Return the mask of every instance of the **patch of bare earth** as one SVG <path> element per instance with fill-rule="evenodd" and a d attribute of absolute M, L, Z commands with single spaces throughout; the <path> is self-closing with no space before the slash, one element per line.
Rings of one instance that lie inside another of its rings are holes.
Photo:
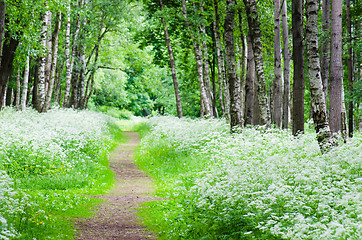
<path fill-rule="evenodd" d="M 94 239 L 98 240 L 119 239 L 129 240 L 156 239 L 155 235 L 151 233 L 144 227 L 140 225 L 139 220 L 136 215 L 138 206 L 147 201 L 157 200 L 150 195 L 154 191 L 152 180 L 134 164 L 132 160 L 135 148 L 139 142 L 139 135 L 134 132 L 124 132 L 129 138 L 128 142 L 121 145 L 115 149 L 109 160 L 110 166 L 115 175 L 116 182 L 114 187 L 107 195 L 93 196 L 106 200 L 96 210 L 96 214 L 91 218 L 81 218 L 74 221 L 77 232 L 77 239 L 82 240 L 87 240 Z"/>

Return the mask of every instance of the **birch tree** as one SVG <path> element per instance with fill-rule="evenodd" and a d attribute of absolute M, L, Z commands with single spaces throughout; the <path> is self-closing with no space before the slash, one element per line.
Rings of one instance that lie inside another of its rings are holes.
<path fill-rule="evenodd" d="M 47 50 L 48 24 L 49 23 L 48 19 L 50 15 L 49 7 L 45 1 L 46 6 L 46 10 L 43 17 L 43 23 L 41 35 L 41 45 L 43 48 L 39 58 L 38 77 L 38 90 L 37 88 L 38 94 L 37 105 L 36 107 L 39 112 L 42 112 L 44 103 L 45 103 L 46 89 L 46 77 L 45 73 L 46 69 Z"/>
<path fill-rule="evenodd" d="M 0 3 L 0 64 L 1 66 L 2 55 L 3 41 L 5 25 L 5 16 L 6 4 L 4 0 L 1 0 Z"/>
<path fill-rule="evenodd" d="M 227 0 L 227 7 L 224 28 L 225 33 L 224 34 L 225 47 L 226 53 L 225 57 L 226 67 L 226 74 L 227 80 L 229 84 L 230 100 L 230 119 L 231 131 L 233 132 L 236 126 L 242 127 L 243 125 L 241 114 L 240 98 L 239 85 L 239 81 L 236 74 L 234 40 L 234 29 L 235 7 L 235 0 Z"/>
<path fill-rule="evenodd" d="M 255 68 L 255 64 L 254 57 L 251 40 L 250 41 L 250 36 L 248 36 L 247 59 L 247 68 L 246 77 L 245 98 L 245 125 L 253 125 L 254 105 L 254 96 Z"/>
<path fill-rule="evenodd" d="M 350 0 L 346 0 L 346 10 L 347 26 L 347 30 L 348 36 L 347 37 L 348 45 L 347 43 L 348 49 L 347 63 L 348 73 L 348 90 L 350 94 L 353 93 L 353 86 L 354 82 L 353 77 L 354 70 L 353 66 L 353 62 L 352 57 L 353 59 L 352 40 L 352 30 L 351 11 L 351 7 Z M 354 102 L 351 98 L 349 101 L 348 108 L 348 136 L 351 137 L 353 136 L 354 126 L 354 115 L 353 117 Z"/>
<path fill-rule="evenodd" d="M 321 76 L 320 71 L 320 64 L 318 46 L 318 4 L 317 0 L 306 0 L 306 15 L 307 13 L 306 31 L 308 66 L 309 79 L 310 83 L 311 101 L 311 110 L 316 132 L 317 134 L 317 138 L 321 151 L 324 152 L 328 151 L 331 146 L 335 145 L 330 129 L 327 119 L 326 107 Z"/>
<path fill-rule="evenodd" d="M 293 136 L 304 132 L 304 91 L 305 87 L 304 80 L 304 55 L 303 32 L 303 0 L 292 0 L 292 23 L 293 45 L 293 63 L 294 67 L 293 84 L 293 105 L 292 126 L 292 130 Z"/>
<path fill-rule="evenodd" d="M 65 45 L 65 51 L 66 71 L 66 79 L 65 83 L 66 83 L 65 91 L 63 101 L 63 107 L 68 107 L 69 103 L 69 98 L 71 83 L 72 68 L 73 68 L 71 60 L 70 51 L 70 40 L 71 20 L 71 11 L 70 4 L 71 6 L 71 1 L 69 0 L 67 7 L 67 24 L 66 28 Z"/>
<path fill-rule="evenodd" d="M 330 56 L 330 4 L 330 0 L 322 0 L 322 27 L 323 31 L 322 33 L 321 54 L 321 73 L 323 88 L 323 90 L 325 98 L 325 102 L 327 103 L 328 95 L 328 80 L 329 76 Z"/>
<path fill-rule="evenodd" d="M 254 53 L 255 65 L 258 84 L 258 97 L 260 117 L 260 124 L 269 127 L 270 125 L 270 112 L 267 100 L 267 95 L 266 91 L 265 78 L 264 67 L 262 53 L 261 35 L 260 24 L 258 16 L 257 5 L 255 0 L 243 0 L 245 7 L 247 15 L 250 36 Z"/>
<path fill-rule="evenodd" d="M 282 97 L 281 90 L 282 71 L 281 58 L 281 51 L 280 28 L 280 0 L 274 0 L 274 56 L 274 72 L 275 76 L 273 86 L 273 110 L 272 119 L 275 126 L 280 127 L 281 125 L 281 118 L 282 106 L 281 95 Z"/>
<path fill-rule="evenodd" d="M 342 131 L 342 92 L 343 76 L 342 53 L 342 0 L 331 0 L 331 34 L 330 63 L 330 76 L 329 80 L 330 84 L 330 97 L 329 122 L 331 130 L 334 134 Z"/>
<path fill-rule="evenodd" d="M 218 70 L 219 92 L 219 99 L 221 108 L 223 115 L 224 118 L 228 120 L 230 117 L 230 102 L 229 89 L 228 84 L 226 80 L 225 75 L 224 55 L 222 49 L 221 39 L 219 26 L 220 26 L 219 12 L 218 8 L 218 4 L 217 0 L 213 0 L 214 10 L 215 20 L 214 25 L 214 29 L 216 45 L 216 50 L 218 66 Z M 224 103 L 223 101 L 224 98 Z"/>
<path fill-rule="evenodd" d="M 29 73 L 30 69 L 30 57 L 28 53 L 26 60 L 24 73 L 23 84 L 22 83 L 23 87 L 21 101 L 21 110 L 24 111 L 26 110 L 27 99 L 28 91 Z"/>
<path fill-rule="evenodd" d="M 287 0 L 283 0 L 282 9 L 282 26 L 283 34 L 282 32 L 283 40 L 283 50 L 284 68 L 283 75 L 284 79 L 283 100 L 283 109 L 282 126 L 283 130 L 288 128 L 289 118 L 289 110 L 290 88 L 290 61 L 289 40 L 288 26 L 287 19 L 287 3 L 286 5 Z"/>
<path fill-rule="evenodd" d="M 205 115 L 208 117 L 212 116 L 212 112 L 211 103 L 208 98 L 207 95 L 206 89 L 204 84 L 203 65 L 202 50 L 200 40 L 198 36 L 194 33 L 187 19 L 187 10 L 186 1 L 182 0 L 182 8 L 183 14 L 185 21 L 186 26 L 192 38 L 193 45 L 195 56 L 197 67 L 197 73 L 200 91 L 200 96 L 201 100 L 203 103 L 203 108 L 205 112 Z"/>
<path fill-rule="evenodd" d="M 171 71 L 172 75 L 173 83 L 175 94 L 176 104 L 177 114 L 179 118 L 182 118 L 183 116 L 181 99 L 177 78 L 176 72 L 176 68 L 174 56 L 170 38 L 169 35 L 167 25 L 165 20 L 163 16 L 161 16 L 161 20 L 163 25 L 164 31 L 165 41 L 167 46 L 170 62 Z M 161 14 L 163 14 L 163 5 L 162 0 L 159 0 Z"/>
<path fill-rule="evenodd" d="M 52 59 L 51 63 L 49 80 L 48 87 L 47 89 L 45 102 L 42 110 L 43 112 L 47 111 L 50 107 L 53 93 L 55 77 L 56 70 L 57 68 L 58 50 L 59 34 L 61 26 L 61 17 L 62 13 L 60 11 L 57 16 L 57 20 L 55 26 L 53 34 L 52 45 Z"/>

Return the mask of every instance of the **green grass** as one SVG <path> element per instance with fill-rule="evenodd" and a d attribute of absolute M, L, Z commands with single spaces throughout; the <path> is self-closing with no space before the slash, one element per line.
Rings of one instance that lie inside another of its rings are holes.
<path fill-rule="evenodd" d="M 158 234 L 160 239 L 316 239 L 361 239 L 362 195 L 362 141 L 361 134 L 357 132 L 348 142 L 332 149 L 329 153 L 321 155 L 315 135 L 312 131 L 294 138 L 290 132 L 274 129 L 260 131 L 253 128 L 242 129 L 238 134 L 230 135 L 228 125 L 218 120 L 191 120 L 186 118 L 181 120 L 170 117 L 150 118 L 147 134 L 143 138 L 136 154 L 136 163 L 157 180 L 158 195 L 165 200 L 147 203 L 140 214 L 145 224 Z"/>
<path fill-rule="evenodd" d="M 125 140 L 119 125 L 116 124 L 114 119 L 98 113 L 87 111 L 79 112 L 68 110 L 55 110 L 45 114 L 40 114 L 31 111 L 24 113 L 16 112 L 11 109 L 0 112 L 0 134 L 5 137 L 0 138 L 0 238 L 7 239 L 74 239 L 75 230 L 71 218 L 91 216 L 93 208 L 99 204 L 101 200 L 85 196 L 106 193 L 112 186 L 114 182 L 113 172 L 108 168 L 108 156 L 114 147 Z"/>

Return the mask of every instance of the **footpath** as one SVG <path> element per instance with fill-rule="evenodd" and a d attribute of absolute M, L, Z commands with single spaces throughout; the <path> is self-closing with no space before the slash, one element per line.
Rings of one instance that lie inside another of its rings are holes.
<path fill-rule="evenodd" d="M 137 208 L 143 203 L 147 201 L 158 200 L 150 195 L 154 190 L 152 180 L 143 172 L 137 168 L 133 161 L 134 150 L 140 140 L 139 135 L 134 132 L 123 132 L 128 138 L 127 142 L 117 147 L 111 155 L 109 160 L 110 168 L 114 173 L 116 182 L 114 188 L 110 190 L 107 195 L 92 196 L 106 200 L 96 209 L 95 215 L 90 218 L 81 218 L 74 221 L 77 232 L 77 240 L 109 240 L 113 239 L 126 240 L 153 240 L 157 238 L 144 227 L 139 224 L 139 220 L 137 216 Z"/>

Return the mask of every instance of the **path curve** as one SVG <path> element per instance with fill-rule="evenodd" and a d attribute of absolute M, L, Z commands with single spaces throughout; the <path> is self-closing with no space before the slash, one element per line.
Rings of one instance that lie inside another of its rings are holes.
<path fill-rule="evenodd" d="M 90 218 L 81 218 L 76 220 L 74 224 L 77 231 L 77 239 L 82 240 L 108 240 L 112 239 L 127 240 L 153 240 L 157 238 L 144 227 L 140 225 L 136 215 L 137 209 L 143 202 L 155 200 L 157 199 L 151 196 L 154 189 L 151 179 L 134 164 L 133 160 L 134 150 L 140 140 L 139 135 L 134 132 L 123 132 L 129 138 L 127 142 L 119 146 L 114 150 L 109 159 L 110 169 L 115 173 L 115 184 L 113 189 L 111 189 L 107 195 L 94 196 L 106 200 L 105 202 L 101 203 L 94 217 Z"/>

